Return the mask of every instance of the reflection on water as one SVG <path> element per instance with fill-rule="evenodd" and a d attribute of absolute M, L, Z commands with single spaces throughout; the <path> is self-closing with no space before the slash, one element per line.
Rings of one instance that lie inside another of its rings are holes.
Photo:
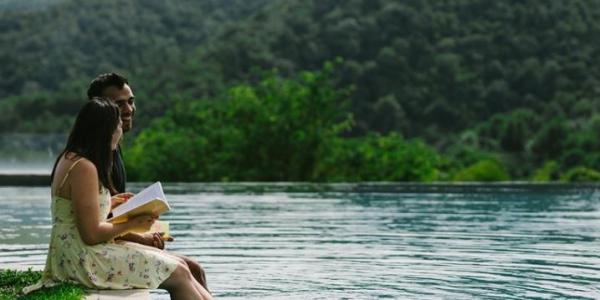
<path fill-rule="evenodd" d="M 600 299 L 600 195 L 592 192 L 534 193 L 464 193 L 444 194 L 303 192 L 283 193 L 279 192 L 263 193 L 248 192 L 236 186 L 236 193 L 206 192 L 197 184 L 167 185 L 166 192 L 174 210 L 163 217 L 171 222 L 175 242 L 168 245 L 169 249 L 195 258 L 203 264 L 207 272 L 209 285 L 219 299 L 370 299 L 379 298 L 402 299 L 549 299 Z M 49 190 L 45 188 L 0 188 L 0 265 L 43 265 L 49 232 Z M 166 294 L 155 290 L 153 299 L 169 299 Z"/>

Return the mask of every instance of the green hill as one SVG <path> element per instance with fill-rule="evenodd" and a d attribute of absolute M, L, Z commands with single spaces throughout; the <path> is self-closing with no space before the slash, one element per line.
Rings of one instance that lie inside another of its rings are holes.
<path fill-rule="evenodd" d="M 53 132 L 67 129 L 89 80 L 97 73 L 115 70 L 129 75 L 140 101 L 139 130 L 149 124 L 151 119 L 162 116 L 174 102 L 214 97 L 234 84 L 259 82 L 260 70 L 278 69 L 281 76 L 290 77 L 304 70 L 316 71 L 326 62 L 341 56 L 343 62 L 336 70 L 334 80 L 339 88 L 354 86 L 349 110 L 354 115 L 355 127 L 345 135 L 356 137 L 375 132 L 420 138 L 460 162 L 462 167 L 478 162 L 480 152 L 491 154 L 508 165 L 511 176 L 519 178 L 529 176 L 546 161 L 556 161 L 563 170 L 581 166 L 600 169 L 599 143 L 597 137 L 599 122 L 600 65 L 594 62 L 600 50 L 600 3 L 592 0 L 553 1 L 417 0 L 395 1 L 388 0 L 192 1 L 57 1 L 44 1 L 43 9 L 21 8 L 16 0 L 0 6 L 0 41 L 4 46 L 0 50 L 0 111 L 5 117 L 0 122 L 0 132 Z"/>

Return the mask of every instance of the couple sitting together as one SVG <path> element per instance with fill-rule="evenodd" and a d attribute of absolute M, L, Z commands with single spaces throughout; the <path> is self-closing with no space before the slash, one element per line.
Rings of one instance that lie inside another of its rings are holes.
<path fill-rule="evenodd" d="M 212 299 L 207 287 L 204 272 L 199 264 L 188 257 L 165 251 L 163 238 L 160 233 L 137 234 L 131 231 L 148 231 L 158 216 L 142 215 L 116 225 L 106 221 L 112 208 L 126 201 L 133 194 L 124 192 L 126 178 L 119 145 L 123 133 L 131 129 L 135 108 L 134 96 L 127 80 L 118 74 L 111 73 L 101 75 L 92 81 L 88 90 L 89 101 L 80 110 L 63 151 L 58 157 L 53 167 L 51 179 L 51 200 L 52 228 L 48 254 L 42 278 L 37 284 L 24 288 L 25 293 L 62 282 L 74 282 L 93 289 L 149 289 L 162 288 L 168 291 L 172 299 Z"/>

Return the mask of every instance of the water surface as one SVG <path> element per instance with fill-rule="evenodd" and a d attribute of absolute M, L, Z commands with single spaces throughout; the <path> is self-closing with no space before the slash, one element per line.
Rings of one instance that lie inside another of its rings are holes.
<path fill-rule="evenodd" d="M 573 189 L 529 192 L 502 189 L 471 193 L 410 193 L 313 191 L 297 186 L 293 188 L 265 191 L 258 186 L 232 185 L 173 184 L 164 186 L 173 210 L 163 217 L 170 222 L 176 241 L 168 245 L 169 250 L 190 256 L 200 261 L 206 270 L 210 288 L 218 299 L 553 299 L 600 299 L 600 195 L 592 190 Z M 0 267 L 43 265 L 50 231 L 49 188 L 3 187 L 0 191 Z M 153 299 L 169 299 L 166 294 L 153 290 Z"/>

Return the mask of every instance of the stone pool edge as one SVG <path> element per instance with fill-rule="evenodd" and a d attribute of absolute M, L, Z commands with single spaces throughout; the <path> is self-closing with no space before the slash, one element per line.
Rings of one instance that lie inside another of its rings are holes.
<path fill-rule="evenodd" d="M 511 181 L 509 182 L 378 182 L 340 183 L 294 182 L 234 182 L 230 183 L 210 182 L 168 182 L 164 183 L 167 189 L 176 192 L 180 190 L 186 190 L 186 192 L 219 193 L 275 193 L 279 192 L 290 193 L 317 192 L 366 193 L 469 193 L 476 192 L 480 193 L 491 192 L 546 192 L 575 190 L 580 191 L 592 191 L 600 190 L 600 183 L 591 182 L 584 183 L 545 182 Z M 32 187 L 49 186 L 50 174 L 0 174 L 0 187 Z M 143 187 L 151 183 L 144 182 L 132 183 L 132 187 Z"/>

